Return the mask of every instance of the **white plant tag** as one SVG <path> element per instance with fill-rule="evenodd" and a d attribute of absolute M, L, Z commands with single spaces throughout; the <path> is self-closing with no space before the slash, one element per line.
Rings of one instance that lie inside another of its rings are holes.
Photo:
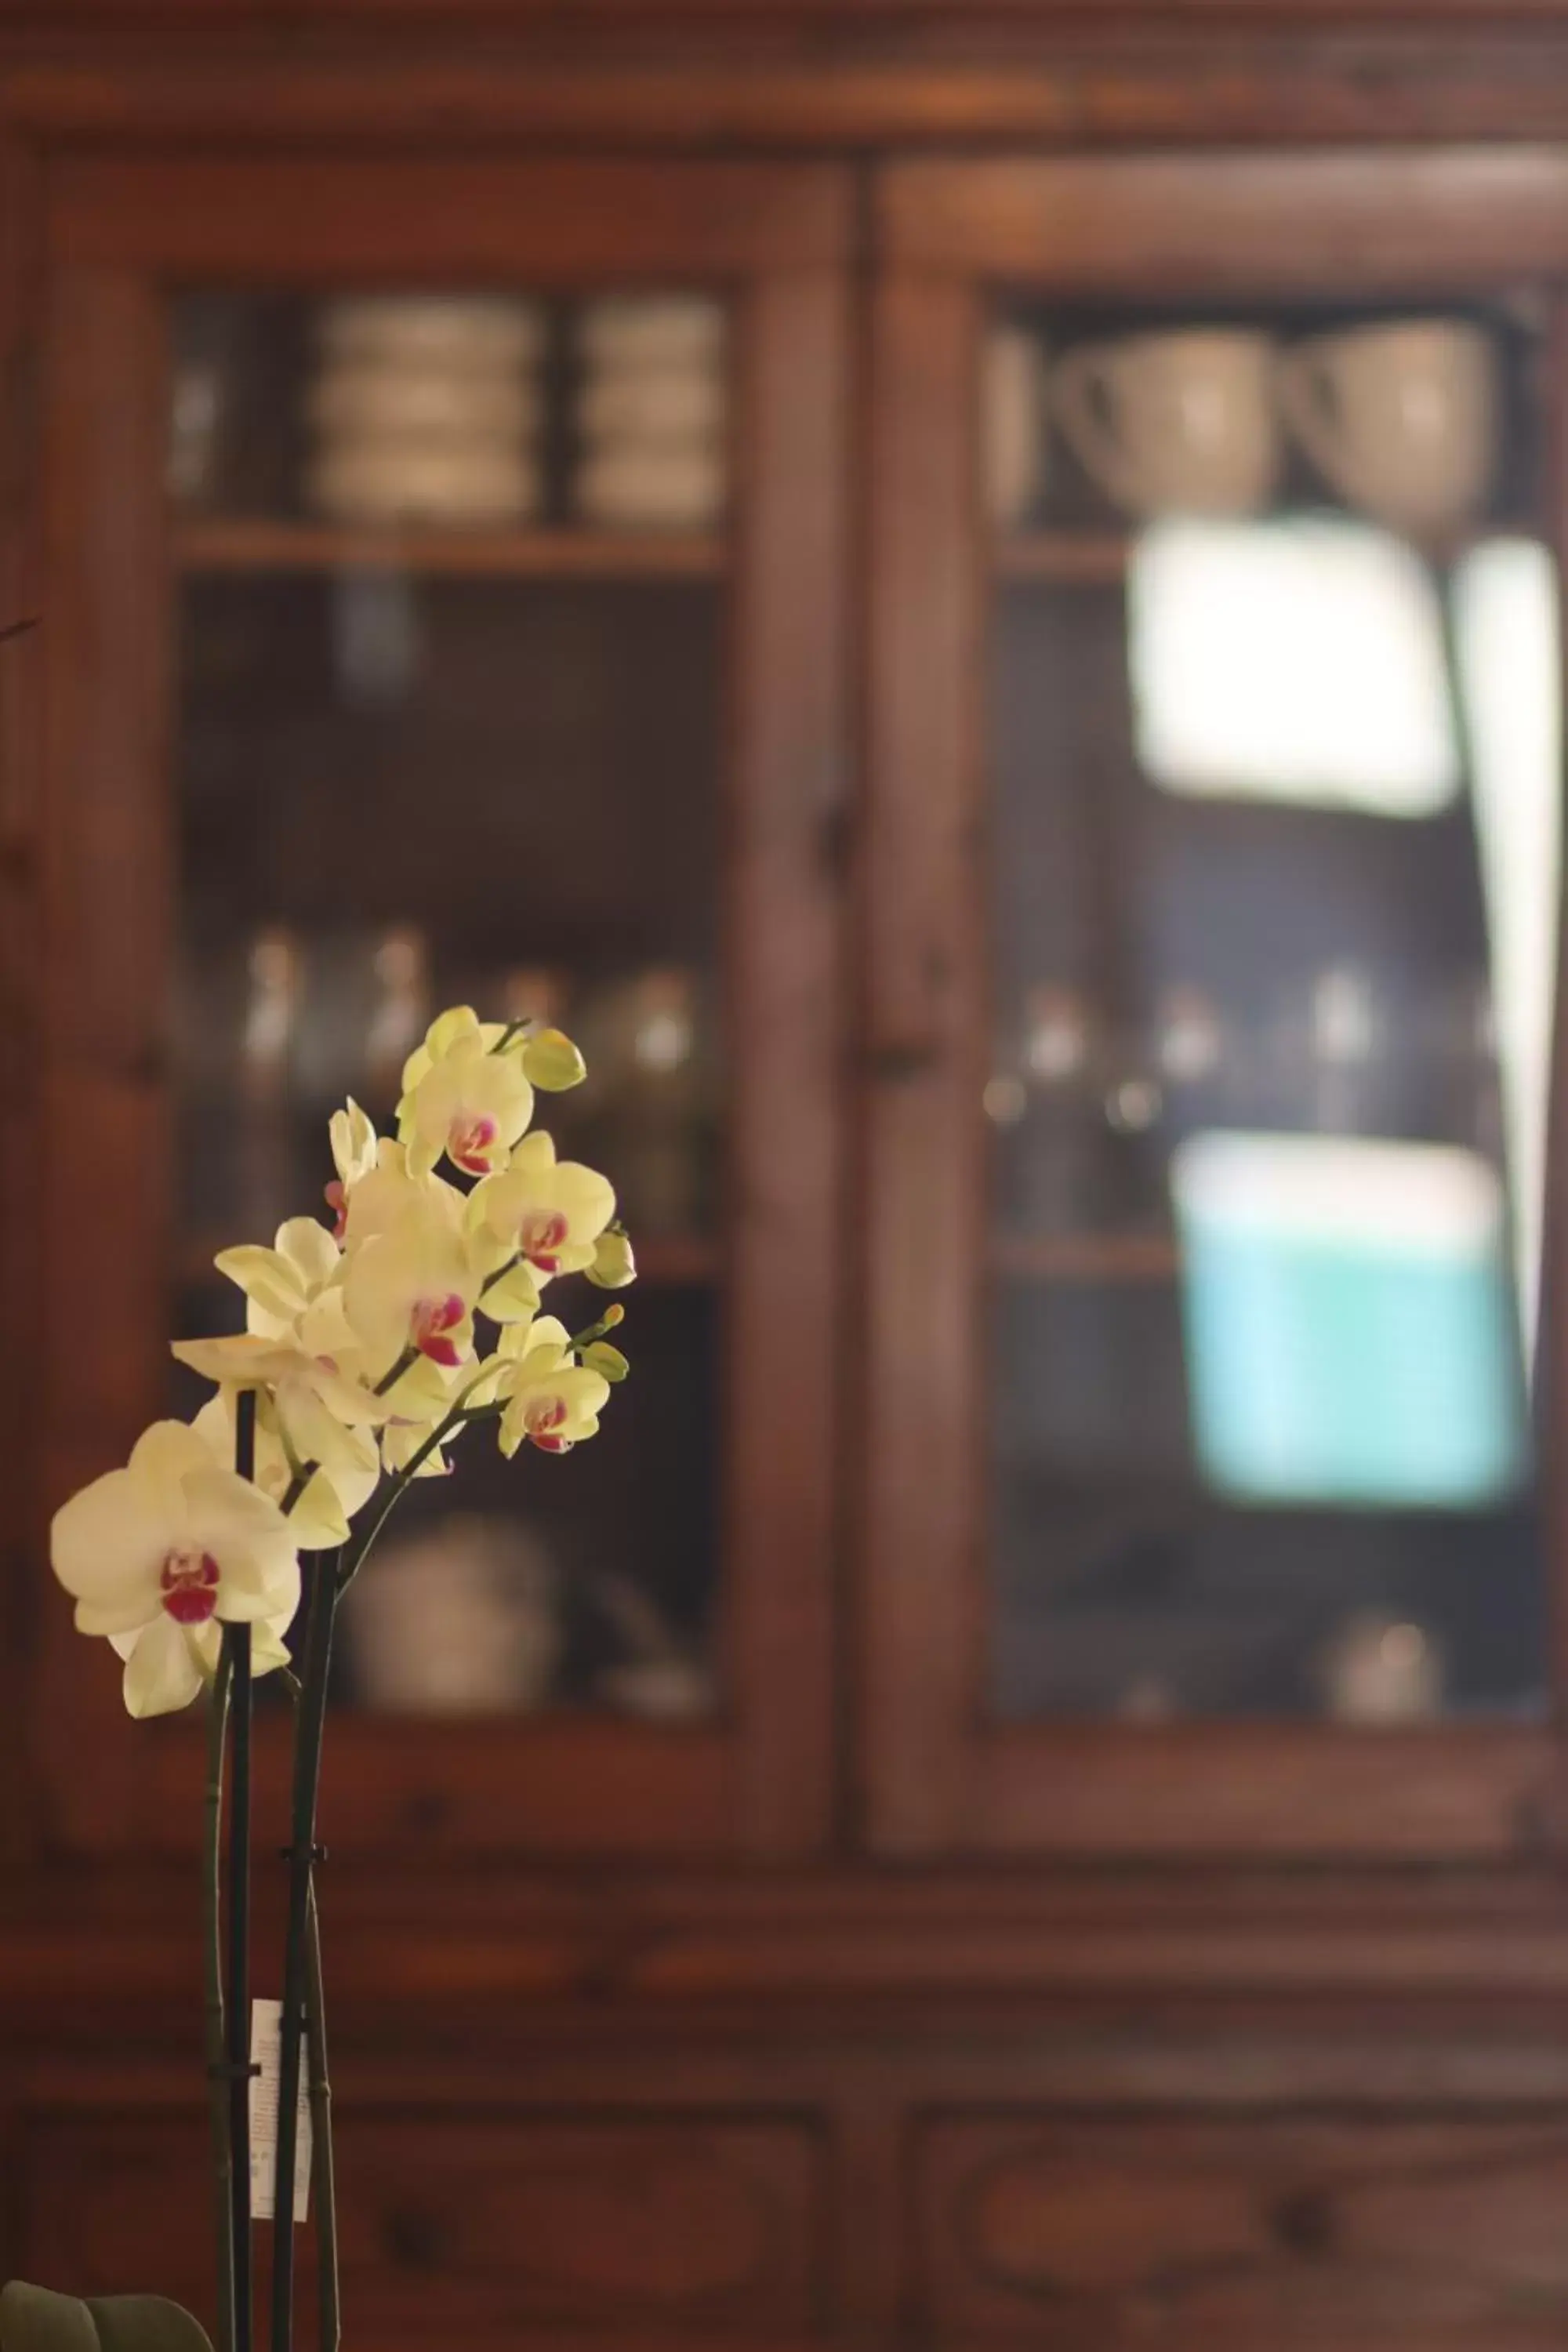
<path fill-rule="evenodd" d="M 253 2219 L 274 2220 L 275 2178 L 279 2091 L 281 2003 L 275 2000 L 255 1999 L 251 2010 L 251 2063 L 261 2069 L 249 2079 L 250 2160 L 250 2212 Z M 293 2219 L 297 2224 L 307 2220 L 312 2157 L 308 2053 L 301 2046 L 299 2085 Z"/>

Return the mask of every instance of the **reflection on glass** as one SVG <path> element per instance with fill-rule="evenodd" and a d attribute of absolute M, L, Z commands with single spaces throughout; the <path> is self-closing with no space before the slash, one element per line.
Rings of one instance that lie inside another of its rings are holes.
<path fill-rule="evenodd" d="M 537 1104 L 561 1150 L 610 1171 L 639 1251 L 627 1338 L 637 1375 L 586 1456 L 507 1463 L 474 1433 L 458 1513 L 441 1478 L 416 1481 L 346 1603 L 338 1700 L 396 1714 L 487 1715 L 589 1703 L 674 1724 L 713 1710 L 719 1477 L 692 1478 L 692 1461 L 713 1463 L 721 1346 L 716 934 L 725 595 L 721 557 L 692 565 L 675 536 L 716 516 L 725 490 L 728 333 L 722 305 L 686 294 L 577 303 L 505 290 L 471 296 L 357 294 L 325 302 L 197 295 L 175 304 L 171 494 L 182 505 L 175 1114 L 184 1257 L 170 1324 L 185 1333 L 236 1328 L 244 1302 L 209 1269 L 215 1248 L 268 1238 L 284 1216 L 322 1212 L 329 1115 L 351 1094 L 389 1130 L 407 1057 L 443 1003 L 565 1026 L 590 1053 L 593 1084 Z M 581 478 L 591 457 L 635 467 L 595 489 L 595 520 L 647 535 L 581 555 L 565 532 L 587 520 Z M 661 488 L 665 467 L 708 471 L 700 500 Z M 548 1306 L 585 1324 L 595 1295 L 574 1283 Z"/>
<path fill-rule="evenodd" d="M 998 548 L 991 688 L 993 1037 L 979 1123 L 992 1170 L 992 1691 L 1003 1716 L 1308 1716 L 1370 1725 L 1532 1711 L 1543 1693 L 1544 1580 L 1530 1423 L 1561 866 L 1557 591 L 1540 529 L 1541 440 L 1528 311 L 1418 316 L 1305 308 L 1222 319 L 1014 313 L 1000 321 L 982 383 Z"/>
<path fill-rule="evenodd" d="M 1453 795 L 1459 780 L 1445 665 L 1442 610 L 1431 576 L 1410 548 L 1362 523 L 1295 517 L 1279 523 L 1163 523 L 1141 534 L 1129 562 L 1129 651 L 1141 768 L 1152 782 L 1177 792 L 1347 807 L 1412 817 L 1429 814 Z"/>
<path fill-rule="evenodd" d="M 1493 1171 L 1474 1154 L 1436 1145 L 1215 1132 L 1193 1137 L 1176 1150 L 1171 1177 L 1182 1247 L 1183 1296 L 1194 1444 L 1200 1476 L 1218 1491 L 1252 1501 L 1475 1508 L 1512 1494 L 1524 1474 L 1524 1437 L 1503 1244 L 1502 1193 Z"/>
<path fill-rule="evenodd" d="M 1536 1325 L 1545 1178 L 1548 1092 L 1561 895 L 1562 835 L 1561 640 L 1555 565 L 1539 541 L 1493 540 L 1474 549 L 1457 567 L 1454 592 L 1458 671 L 1473 763 L 1472 791 L 1481 875 L 1488 906 L 1490 980 L 1506 1134 L 1519 1307 L 1530 1360 Z"/>

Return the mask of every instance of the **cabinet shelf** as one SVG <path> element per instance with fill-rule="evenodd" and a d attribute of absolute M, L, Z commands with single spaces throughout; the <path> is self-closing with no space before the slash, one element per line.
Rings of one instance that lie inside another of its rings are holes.
<path fill-rule="evenodd" d="M 1124 579 L 1132 540 L 1128 531 L 1113 529 L 1058 529 L 1029 530 L 1007 534 L 996 542 L 994 560 L 997 573 L 1004 581 L 1066 585 L 1119 585 Z"/>
<path fill-rule="evenodd" d="M 174 567 L 186 576 L 377 569 L 450 576 L 557 580 L 705 579 L 721 576 L 727 567 L 730 551 L 722 536 L 707 533 L 614 532 L 567 528 L 489 530 L 430 528 L 375 530 L 309 520 L 213 516 L 178 519 L 172 529 Z"/>
<path fill-rule="evenodd" d="M 994 542 L 992 561 L 994 574 L 1005 583 L 1072 586 L 1116 586 L 1123 582 L 1138 532 L 1114 527 L 1047 527 L 1007 532 Z M 1493 518 L 1440 539 L 1406 541 L 1426 562 L 1440 569 L 1452 566 L 1476 545 L 1506 531 L 1531 530 L 1529 519 Z M 1367 520 L 1337 508 L 1312 511 L 1351 520 Z M 1259 521 L 1283 521 L 1292 519 L 1287 512 L 1257 517 Z"/>
<path fill-rule="evenodd" d="M 638 1286 L 682 1287 L 714 1284 L 721 1278 L 723 1265 L 722 1244 L 710 1235 L 660 1235 L 635 1244 Z M 220 1238 L 200 1237 L 176 1244 L 173 1261 L 174 1276 L 182 1286 L 198 1286 L 209 1283 L 226 1286 L 226 1278 L 216 1273 L 213 1262 L 216 1253 L 233 1244 L 232 1236 Z"/>
<path fill-rule="evenodd" d="M 1040 1236 L 1022 1234 L 998 1236 L 992 1244 L 990 1258 L 993 1273 L 1005 1277 L 1066 1283 L 1161 1284 L 1173 1279 L 1180 1265 L 1176 1244 L 1169 1234 L 1155 1233 L 1086 1234 Z"/>

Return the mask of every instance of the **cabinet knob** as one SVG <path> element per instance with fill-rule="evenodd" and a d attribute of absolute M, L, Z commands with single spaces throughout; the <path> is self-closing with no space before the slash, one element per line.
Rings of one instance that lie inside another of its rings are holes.
<path fill-rule="evenodd" d="M 1320 2259 L 1330 2252 L 1333 2236 L 1333 2214 L 1329 2196 L 1320 2189 L 1306 2189 L 1286 2196 L 1276 2205 L 1271 2218 L 1274 2233 L 1281 2245 L 1297 2256 Z"/>
<path fill-rule="evenodd" d="M 384 2244 L 392 2262 L 399 2267 L 421 2271 L 438 2269 L 449 2259 L 452 2248 L 450 2229 L 443 2218 L 426 2208 L 395 2208 L 385 2218 L 382 2232 Z"/>
<path fill-rule="evenodd" d="M 871 1048 L 867 1053 L 865 1064 L 868 1074 L 875 1082 L 894 1085 L 912 1083 L 931 1069 L 938 1060 L 937 1050 L 932 1045 L 888 1045 Z"/>

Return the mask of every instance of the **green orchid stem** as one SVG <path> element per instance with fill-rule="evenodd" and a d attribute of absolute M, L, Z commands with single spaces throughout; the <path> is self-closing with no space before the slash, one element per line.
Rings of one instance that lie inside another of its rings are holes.
<path fill-rule="evenodd" d="M 392 1512 L 424 1464 L 443 1443 L 458 1433 L 470 1421 L 501 1410 L 498 1407 L 468 1408 L 460 1400 L 416 1450 L 407 1465 L 392 1479 L 381 1505 L 350 1567 L 340 1571 L 339 1591 L 346 1591 L 357 1576 Z"/>
<path fill-rule="evenodd" d="M 313 2153 L 312 2176 L 316 2200 L 318 2250 L 318 2352 L 338 2352 L 341 2336 L 340 2280 L 334 2162 L 331 2132 L 331 2100 L 326 2034 L 324 1985 L 317 1896 L 312 1876 L 307 1918 L 307 2037 Z"/>
<path fill-rule="evenodd" d="M 490 1291 L 503 1281 L 523 1261 L 522 1254 L 520 1250 L 486 1279 L 479 1293 L 477 1304 L 482 1306 L 484 1300 Z"/>
<path fill-rule="evenodd" d="M 281 2004 L 274 2206 L 271 2352 L 291 2352 L 293 2341 L 294 2226 L 298 2097 L 309 1986 L 308 1933 L 313 1901 L 316 1823 L 328 1683 L 339 1581 L 339 1561 L 335 1556 L 318 1557 L 310 1584 L 303 1645 L 303 1665 L 295 1747 L 289 1899 Z"/>
<path fill-rule="evenodd" d="M 309 2092 L 312 2127 L 312 2184 L 316 2205 L 318 2312 L 317 2352 L 337 2352 L 341 2338 L 340 2263 L 331 2122 L 331 2104 L 319 1906 L 312 1875 L 307 1917 L 306 1948 L 306 2045 L 309 2066 Z M 304 1693 L 298 1676 L 286 1667 L 279 1677 L 298 1714 Z"/>
<path fill-rule="evenodd" d="M 279 1507 L 282 1516 L 289 1517 L 297 1506 L 320 1466 L 319 1463 L 312 1460 L 295 1468 Z"/>
<path fill-rule="evenodd" d="M 233 2167 L 225 2013 L 221 1890 L 224 1767 L 230 1711 L 231 1665 L 222 1655 L 208 1698 L 208 1735 L 203 1855 L 204 1944 L 205 1972 L 205 2054 L 208 2076 L 216 2202 L 218 2352 L 235 2352 L 235 2317 Z"/>
<path fill-rule="evenodd" d="M 253 2338 L 253 2273 L 250 2210 L 249 2045 L 249 1985 L 252 1676 L 250 1624 L 226 1623 L 219 1659 L 227 1664 L 230 1684 L 232 1779 L 228 1830 L 228 1952 L 226 2026 L 235 2352 L 251 2352 Z M 240 1477 L 254 1479 L 257 1393 L 242 1390 L 237 1403 L 235 1468 Z"/>
<path fill-rule="evenodd" d="M 406 1371 L 417 1360 L 419 1351 L 415 1346 L 409 1346 L 405 1348 L 390 1370 L 375 1385 L 372 1392 L 379 1397 L 387 1394 Z"/>

